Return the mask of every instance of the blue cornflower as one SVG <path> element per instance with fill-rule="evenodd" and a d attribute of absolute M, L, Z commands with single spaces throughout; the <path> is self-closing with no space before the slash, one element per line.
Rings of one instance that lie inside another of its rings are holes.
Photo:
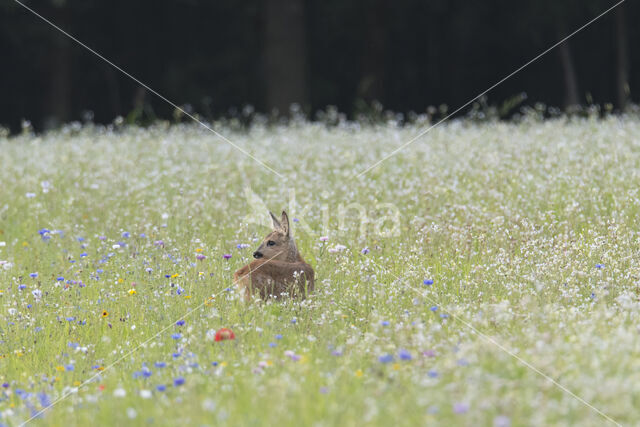
<path fill-rule="evenodd" d="M 32 278 L 36 278 L 38 277 L 38 273 L 36 272 L 34 273 L 30 273 L 30 277 Z"/>
<path fill-rule="evenodd" d="M 381 321 L 380 325 L 381 324 L 383 326 L 389 326 L 390 324 L 390 322 L 388 321 Z"/>
<path fill-rule="evenodd" d="M 604 268 L 604 265 L 603 264 L 597 264 L 594 266 L 598 269 L 600 269 Z"/>
<path fill-rule="evenodd" d="M 166 389 L 166 385 L 162 384 L 160 384 L 156 386 L 156 390 L 160 392 L 164 392 Z"/>
<path fill-rule="evenodd" d="M 442 314 L 441 312 L 440 317 L 444 319 L 449 318 L 449 314 L 443 313 Z"/>
<path fill-rule="evenodd" d="M 157 361 L 159 362 L 155 362 L 154 365 L 157 368 L 162 368 L 166 367 L 166 363 L 165 362 Z"/>
<path fill-rule="evenodd" d="M 383 355 L 378 358 L 379 362 L 384 363 L 389 363 L 393 361 L 393 355 L 389 354 L 384 354 L 386 355 Z"/>
<path fill-rule="evenodd" d="M 83 242 L 85 240 L 84 237 L 77 237 L 77 241 L 79 242 Z"/>
<path fill-rule="evenodd" d="M 361 254 L 365 255 L 369 253 L 370 251 L 371 250 L 367 247 L 366 247 L 361 250 Z"/>
<path fill-rule="evenodd" d="M 56 280 L 59 281 L 63 281 L 65 280 L 64 277 L 60 276 L 59 278 L 58 276 Z"/>
<path fill-rule="evenodd" d="M 176 340 L 180 339 L 182 336 L 182 334 L 178 333 L 173 333 L 172 336 L 173 339 Z"/>
<path fill-rule="evenodd" d="M 66 317 L 66 321 L 67 321 L 71 322 L 75 320 L 75 317 Z"/>
<path fill-rule="evenodd" d="M 183 320 L 178 320 L 176 323 L 177 326 L 181 326 L 185 325 L 185 321 Z"/>
<path fill-rule="evenodd" d="M 218 366 L 218 362 L 216 361 L 214 361 L 210 363 L 212 364 L 210 365 L 214 366 Z"/>
<path fill-rule="evenodd" d="M 433 285 L 434 281 L 431 279 L 424 279 L 423 282 L 424 285 L 429 285 L 427 286 Z"/>
<path fill-rule="evenodd" d="M 38 232 L 41 236 L 45 236 L 43 235 L 50 233 L 50 230 L 46 228 L 41 228 L 43 229 L 38 230 Z"/>
<path fill-rule="evenodd" d="M 185 379 L 182 377 L 178 377 L 174 379 L 173 383 L 175 387 L 177 387 L 183 385 L 185 383 Z"/>
<path fill-rule="evenodd" d="M 139 237 L 142 238 L 146 238 L 146 234 L 144 233 L 140 233 Z"/>
<path fill-rule="evenodd" d="M 437 306 L 433 306 L 429 309 L 433 312 L 434 312 L 438 310 L 438 307 Z"/>
<path fill-rule="evenodd" d="M 297 317 L 296 319 L 295 317 L 291 319 L 291 323 L 294 324 L 298 323 L 297 322 Z"/>
<path fill-rule="evenodd" d="M 124 232 L 120 235 L 124 238 L 128 238 L 130 237 L 130 233 L 126 231 Z"/>
<path fill-rule="evenodd" d="M 65 366 L 65 370 L 68 371 L 74 371 L 75 369 L 73 364 L 69 364 Z"/>
<path fill-rule="evenodd" d="M 19 290 L 22 290 L 26 288 L 27 286 L 24 284 L 20 284 L 18 287 Z"/>
<path fill-rule="evenodd" d="M 280 340 L 284 337 L 280 334 L 276 334 L 275 337 L 277 340 Z"/>
<path fill-rule="evenodd" d="M 89 255 L 85 252 L 84 252 L 80 254 L 80 257 L 86 257 Z"/>
<path fill-rule="evenodd" d="M 404 349 L 400 349 L 398 353 L 399 358 L 402 360 L 408 361 L 412 359 L 411 353 L 408 350 Z"/>
<path fill-rule="evenodd" d="M 270 342 L 269 345 L 269 347 L 273 347 L 272 348 L 277 346 L 277 343 L 273 342 Z"/>
<path fill-rule="evenodd" d="M 437 378 L 439 375 L 437 371 L 433 370 L 429 370 L 428 372 L 428 376 L 432 378 Z"/>

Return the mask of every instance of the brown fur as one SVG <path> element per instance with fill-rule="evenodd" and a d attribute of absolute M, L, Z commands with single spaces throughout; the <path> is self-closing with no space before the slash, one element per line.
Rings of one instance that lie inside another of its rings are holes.
<path fill-rule="evenodd" d="M 263 256 L 234 272 L 234 281 L 244 293 L 246 300 L 250 300 L 255 295 L 265 300 L 271 297 L 279 298 L 285 294 L 294 297 L 303 298 L 314 289 L 314 271 L 310 265 L 306 263 L 298 251 L 289 227 L 288 215 L 283 210 L 281 220 L 279 220 L 270 212 L 274 227 L 273 231 L 267 235 L 256 251 Z M 269 245 L 270 240 L 273 244 Z"/>

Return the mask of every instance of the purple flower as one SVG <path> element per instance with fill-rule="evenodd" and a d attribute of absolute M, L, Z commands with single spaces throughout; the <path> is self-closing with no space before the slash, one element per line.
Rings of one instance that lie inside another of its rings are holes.
<path fill-rule="evenodd" d="M 325 242 L 329 240 L 329 237 L 327 236 L 321 236 L 319 239 L 320 241 Z"/>
<path fill-rule="evenodd" d="M 229 259 L 232 258 L 232 254 L 223 254 L 223 258 L 225 259 Z"/>
<path fill-rule="evenodd" d="M 384 363 L 389 363 L 393 361 L 393 355 L 389 354 L 384 354 L 386 355 L 383 355 L 378 358 L 379 362 Z"/>
<path fill-rule="evenodd" d="M 428 376 L 431 378 L 437 378 L 439 374 L 438 373 L 437 371 L 433 370 L 429 370 L 428 372 Z"/>
<path fill-rule="evenodd" d="M 196 257 L 196 259 L 201 261 L 202 260 L 206 259 L 206 256 L 202 254 L 197 254 Z"/>
<path fill-rule="evenodd" d="M 158 240 L 154 242 L 154 244 L 155 246 L 164 247 L 164 243 L 163 240 Z"/>
<path fill-rule="evenodd" d="M 293 218 L 293 222 L 297 222 L 295 223 L 299 222 L 299 219 L 298 218 Z"/>
<path fill-rule="evenodd" d="M 183 385 L 185 383 L 185 379 L 182 377 L 178 377 L 174 379 L 173 383 L 175 387 L 177 387 Z"/>
<path fill-rule="evenodd" d="M 130 233 L 126 231 L 124 232 L 120 235 L 124 238 L 128 238 L 130 237 Z"/>
<path fill-rule="evenodd" d="M 424 279 L 423 282 L 423 284 L 428 286 L 433 285 L 434 281 L 431 279 Z"/>
<path fill-rule="evenodd" d="M 326 387 L 321 387 L 320 390 L 319 390 L 321 394 L 327 394 L 328 392 L 328 388 Z"/>
<path fill-rule="evenodd" d="M 453 409 L 456 414 L 463 414 L 467 412 L 470 408 L 469 404 L 462 402 L 458 402 L 453 405 Z"/>
<path fill-rule="evenodd" d="M 368 247 L 366 247 L 361 250 L 361 254 L 365 255 L 369 253 L 370 253 L 370 251 Z"/>

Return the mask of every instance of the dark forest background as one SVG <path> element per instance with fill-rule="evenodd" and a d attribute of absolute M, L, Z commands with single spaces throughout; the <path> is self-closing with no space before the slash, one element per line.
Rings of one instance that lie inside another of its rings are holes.
<path fill-rule="evenodd" d="M 310 118 L 331 104 L 351 117 L 379 111 L 379 103 L 391 111 L 424 113 L 431 106 L 448 105 L 452 111 L 614 4 L 611 0 L 396 0 L 209 0 L 38 0 L 25 3 L 175 103 L 207 119 L 236 115 L 249 105 L 261 112 L 287 114 L 291 103 L 298 103 Z M 0 1 L 0 124 L 17 131 L 23 118 L 30 120 L 37 129 L 50 128 L 69 121 L 88 120 L 106 124 L 118 116 L 140 123 L 158 118 L 176 119 L 173 108 L 11 0 Z M 488 102 L 497 106 L 518 106 L 538 103 L 565 108 L 577 105 L 600 105 L 620 111 L 637 99 L 640 85 L 640 51 L 636 47 L 639 38 L 640 6 L 637 0 L 628 1 L 488 94 Z M 505 117 L 513 110 L 502 108 Z"/>

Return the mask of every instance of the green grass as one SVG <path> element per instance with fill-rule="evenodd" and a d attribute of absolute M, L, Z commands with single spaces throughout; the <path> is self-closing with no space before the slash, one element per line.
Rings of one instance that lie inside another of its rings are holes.
<path fill-rule="evenodd" d="M 0 423 L 18 425 L 63 395 L 69 394 L 29 424 L 38 425 L 348 425 L 576 425 L 603 425 L 608 420 L 495 345 L 492 339 L 621 424 L 633 424 L 640 418 L 640 225 L 640 120 L 630 117 L 475 124 L 459 120 L 439 127 L 363 176 L 357 174 L 421 131 L 423 127 L 296 124 L 286 127 L 255 126 L 243 133 L 221 122 L 215 128 L 285 177 L 278 177 L 200 127 L 186 125 L 133 128 L 69 127 L 40 136 L 24 135 L 0 141 L 0 271 L 0 383 Z M 316 271 L 316 292 L 304 302 L 244 302 L 232 286 L 233 272 L 251 260 L 251 253 L 268 230 L 267 209 L 289 211 L 300 252 Z M 234 341 L 214 342 L 213 333 L 224 326 L 237 334 Z M 401 360 L 399 350 L 409 351 L 412 360 Z M 393 355 L 393 362 L 381 363 L 380 356 Z M 172 385 L 177 377 L 185 378 L 183 386 Z M 151 376 L 141 375 L 145 363 Z"/>

